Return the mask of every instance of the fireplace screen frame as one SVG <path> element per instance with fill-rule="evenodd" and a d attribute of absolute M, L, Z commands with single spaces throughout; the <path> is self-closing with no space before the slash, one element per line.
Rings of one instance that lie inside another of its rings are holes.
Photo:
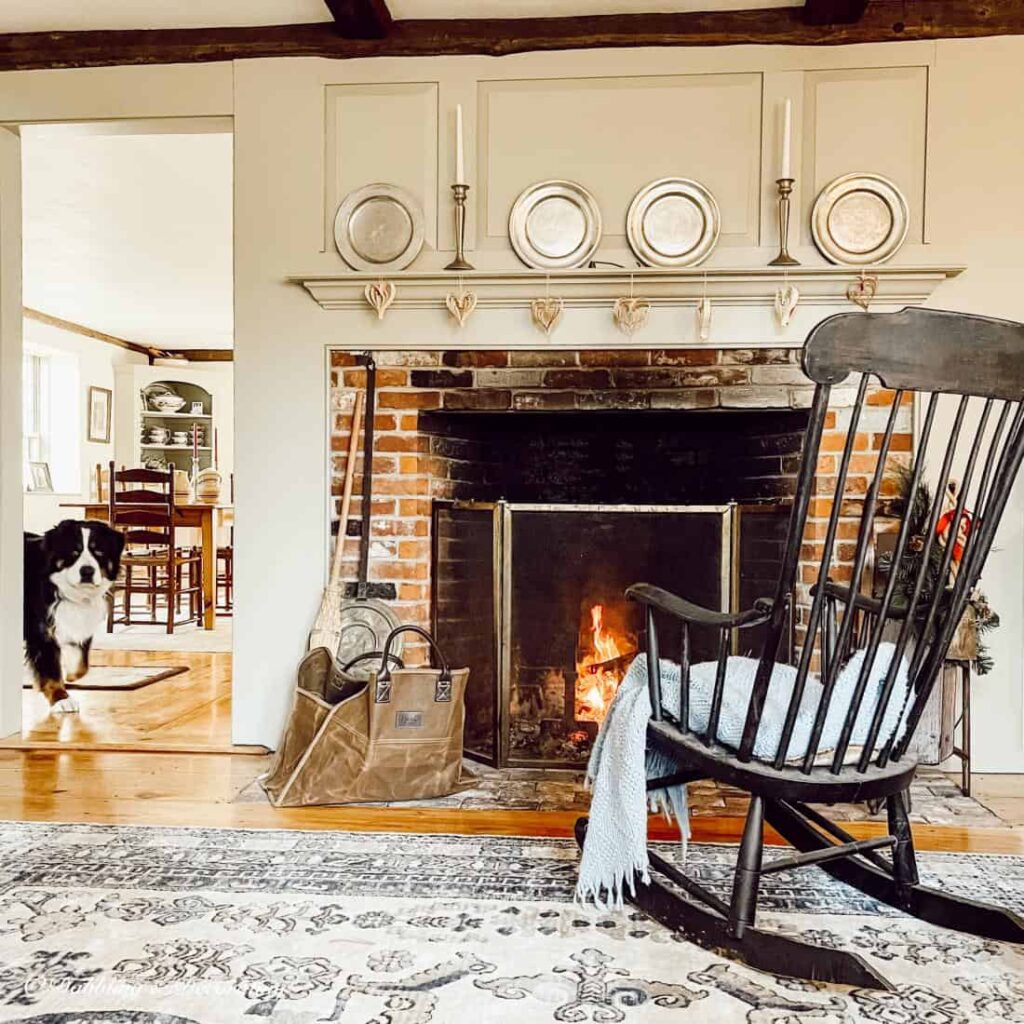
<path fill-rule="evenodd" d="M 739 593 L 739 522 L 742 506 L 734 502 L 722 504 L 617 504 L 435 500 L 433 509 L 432 552 L 433 589 L 436 594 L 438 566 L 438 512 L 443 509 L 490 512 L 492 516 L 492 558 L 495 650 L 494 663 L 498 670 L 498 679 L 491 689 L 494 701 L 493 718 L 495 733 L 491 754 L 465 747 L 466 756 L 494 767 L 550 769 L 580 769 L 580 763 L 514 756 L 511 747 L 511 727 L 513 632 L 512 600 L 513 578 L 513 518 L 518 513 L 692 514 L 720 516 L 720 611 L 735 611 Z M 433 610 L 433 630 L 438 633 L 436 601 Z"/>

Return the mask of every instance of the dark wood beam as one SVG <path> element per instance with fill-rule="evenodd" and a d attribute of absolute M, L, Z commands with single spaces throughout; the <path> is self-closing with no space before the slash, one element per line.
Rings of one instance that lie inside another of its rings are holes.
<path fill-rule="evenodd" d="M 367 39 L 382 39 L 387 35 L 392 25 L 392 18 L 385 0 L 324 0 L 333 17 L 339 33 L 346 38 Z"/>
<path fill-rule="evenodd" d="M 233 362 L 233 350 L 229 349 L 171 349 L 163 351 L 163 355 L 175 358 L 183 358 L 191 362 Z"/>
<path fill-rule="evenodd" d="M 828 25 L 853 24 L 859 21 L 864 15 L 868 5 L 868 0 L 806 0 L 803 10 L 803 17 L 805 22 L 810 25 Z"/>
<path fill-rule="evenodd" d="M 715 46 L 749 44 L 830 45 L 890 41 L 1024 34 L 1024 0 L 956 0 L 873 0 L 859 22 L 839 25 L 808 25 L 801 7 L 729 11 L 518 19 L 396 20 L 384 39 L 351 39 L 341 36 L 332 22 L 287 26 L 108 31 L 15 33 L 0 36 L 0 70 L 229 60 L 261 57 L 316 56 L 341 59 L 383 56 L 416 56 L 474 54 L 499 56 L 518 52 L 611 47 L 676 46 Z"/>
<path fill-rule="evenodd" d="M 102 332 L 78 323 L 54 316 L 30 307 L 23 307 L 23 317 L 71 333 L 143 355 L 150 361 L 164 354 L 162 350 Z"/>

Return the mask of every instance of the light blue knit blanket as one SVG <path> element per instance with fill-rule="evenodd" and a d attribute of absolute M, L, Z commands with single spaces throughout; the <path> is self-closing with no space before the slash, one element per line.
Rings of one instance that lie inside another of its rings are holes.
<path fill-rule="evenodd" d="M 625 885 L 632 891 L 637 875 L 649 882 L 647 847 L 647 813 L 660 812 L 680 823 L 684 844 L 690 833 L 685 786 L 672 787 L 647 796 L 646 780 L 672 774 L 679 767 L 662 753 L 646 749 L 646 727 L 651 714 L 646 654 L 640 654 L 632 663 L 617 692 L 593 748 L 586 773 L 593 790 L 589 825 L 577 882 L 577 898 L 616 908 L 622 905 Z M 735 749 L 739 746 L 758 662 L 754 658 L 730 657 L 717 735 L 720 744 Z M 756 757 L 769 760 L 775 757 L 796 676 L 796 669 L 788 665 L 774 666 L 754 751 Z M 818 758 L 823 758 L 836 746 L 866 654 L 859 650 L 839 672 L 820 740 Z M 894 652 L 894 644 L 882 642 L 877 651 L 846 756 L 847 763 L 856 760 L 867 735 Z M 715 661 L 691 666 L 689 728 L 701 734 L 707 727 L 717 668 Z M 823 690 L 819 678 L 810 675 L 805 686 L 788 753 L 790 761 L 803 760 Z M 879 744 L 891 737 L 907 705 L 907 669 L 902 663 L 883 719 Z M 680 666 L 661 660 L 662 704 L 670 714 L 679 717 Z"/>

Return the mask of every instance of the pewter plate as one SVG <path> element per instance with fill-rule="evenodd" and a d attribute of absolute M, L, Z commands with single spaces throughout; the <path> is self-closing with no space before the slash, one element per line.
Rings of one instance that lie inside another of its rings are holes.
<path fill-rule="evenodd" d="M 552 270 L 576 268 L 586 264 L 597 250 L 601 237 L 601 216 L 595 199 L 585 188 L 571 181 L 551 180 L 530 186 L 521 193 L 512 207 L 509 220 L 509 234 L 512 247 L 522 262 L 535 269 Z"/>
<path fill-rule="evenodd" d="M 374 183 L 355 190 L 347 195 L 339 206 L 334 223 L 334 237 L 340 255 L 354 270 L 387 272 L 402 270 L 410 264 L 422 247 L 424 235 L 424 219 L 419 203 L 410 193 L 398 186 L 380 183 Z"/>
<path fill-rule="evenodd" d="M 906 198 L 894 183 L 878 174 L 848 174 L 835 179 L 822 190 L 815 202 L 811 216 L 812 237 L 819 250 L 831 263 L 860 266 L 885 262 L 897 252 L 905 241 L 909 225 L 909 210 Z"/>
<path fill-rule="evenodd" d="M 389 634 L 399 625 L 399 621 L 379 600 L 364 601 L 347 601 L 342 608 L 338 643 L 335 656 L 339 665 L 345 665 L 361 655 L 381 651 Z M 349 675 L 359 679 L 367 679 L 376 664 L 371 661 L 363 661 L 349 670 Z M 404 634 L 400 634 L 392 640 L 391 653 L 400 658 L 404 645 Z"/>
<path fill-rule="evenodd" d="M 682 178 L 665 178 L 650 183 L 639 191 L 631 202 L 626 219 L 626 232 L 630 247 L 640 261 L 649 266 L 674 267 L 699 265 L 710 255 L 718 241 L 721 220 L 718 204 L 711 192 L 699 182 Z"/>

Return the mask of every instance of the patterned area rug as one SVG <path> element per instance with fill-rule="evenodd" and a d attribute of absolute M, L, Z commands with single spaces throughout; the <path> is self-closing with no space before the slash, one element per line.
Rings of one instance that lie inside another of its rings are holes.
<path fill-rule="evenodd" d="M 69 690 L 135 690 L 186 672 L 186 667 L 157 666 L 152 665 L 143 667 L 92 666 L 87 674 L 78 681 L 66 684 Z M 31 678 L 27 673 L 23 680 L 23 689 L 34 688 Z"/>
<path fill-rule="evenodd" d="M 720 1024 L 860 1024 L 953 1024 L 1024 1021 L 1024 950 L 926 926 L 873 903 L 812 869 L 765 878 L 763 923 L 862 953 L 899 988 L 891 993 L 814 985 L 758 973 L 696 947 L 633 911 L 611 916 L 572 904 L 577 852 L 569 840 L 147 828 L 0 823 L 0 1020 L 37 1024 L 227 1024 L 254 1018 L 297 1024 L 460 1024 L 464 1022 L 709 1022 Z M 1024 857 L 922 855 L 922 870 L 932 884 L 1024 910 Z M 688 870 L 726 896 L 734 847 L 691 847 Z"/>

